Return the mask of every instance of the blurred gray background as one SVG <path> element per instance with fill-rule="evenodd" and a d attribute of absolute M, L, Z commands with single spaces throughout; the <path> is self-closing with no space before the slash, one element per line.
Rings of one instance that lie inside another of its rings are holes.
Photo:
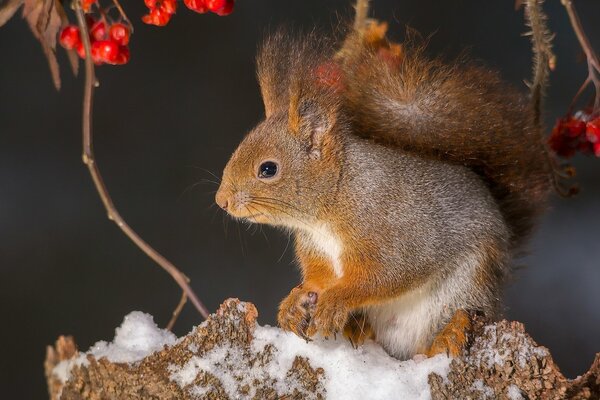
<path fill-rule="evenodd" d="M 100 87 L 97 91 L 95 117 L 97 159 L 119 210 L 138 232 L 191 278 L 193 287 L 211 310 L 232 295 L 256 303 L 262 323 L 273 324 L 277 304 L 299 280 L 291 249 L 286 250 L 287 236 L 265 227 L 264 236 L 229 221 L 213 205 L 214 184 L 195 184 L 218 174 L 245 133 L 262 118 L 263 110 L 254 74 L 254 52 L 265 32 L 282 24 L 329 29 L 351 14 L 350 0 L 240 0 L 229 18 L 195 14 L 182 7 L 167 28 L 147 27 L 138 20 L 145 10 L 141 0 L 124 4 L 137 29 L 131 43 L 132 61 L 125 67 L 99 67 Z M 136 309 L 152 313 L 159 324 L 165 325 L 180 296 L 179 288 L 108 220 L 80 157 L 80 119 L 82 80 L 71 77 L 61 51 L 64 84 L 60 94 L 54 90 L 42 51 L 18 16 L 0 30 L 0 339 L 3 349 L 0 364 L 1 391 L 5 398 L 41 399 L 46 396 L 42 365 L 46 347 L 61 334 L 73 334 L 83 350 L 99 339 L 111 339 L 124 314 Z M 571 378 L 587 370 L 600 346 L 600 160 L 578 157 L 572 161 L 579 170 L 580 195 L 567 201 L 556 196 L 530 247 L 530 255 L 516 263 L 521 267 L 505 292 L 507 318 L 521 320 L 537 342 L 550 348 L 560 367 Z M 406 22 L 431 39 L 430 52 L 454 54 L 466 47 L 474 55 L 501 71 L 506 79 L 520 86 L 530 75 L 530 49 L 521 12 L 515 12 L 512 0 L 373 0 L 374 16 L 393 21 L 393 36 L 401 40 Z M 555 39 L 558 66 L 552 77 L 546 111 L 548 125 L 565 112 L 574 93 L 586 75 L 585 65 L 577 62 L 581 54 L 559 0 L 547 0 L 546 5 Z M 596 47 L 600 49 L 600 1 L 578 0 L 582 20 Z M 189 305 L 176 325 L 176 334 L 184 334 L 202 320 Z"/>

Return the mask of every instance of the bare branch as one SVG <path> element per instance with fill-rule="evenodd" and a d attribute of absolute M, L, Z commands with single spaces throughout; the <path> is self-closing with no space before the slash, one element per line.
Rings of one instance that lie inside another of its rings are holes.
<path fill-rule="evenodd" d="M 589 40 L 583 28 L 580 18 L 576 11 L 572 0 L 561 0 L 561 1 L 567 12 L 572 26 L 580 45 L 586 56 L 588 69 L 588 76 L 581 88 L 578 91 L 571 105 L 571 109 L 573 108 L 577 100 L 590 83 L 594 85 L 595 91 L 595 97 L 593 110 L 592 114 L 596 114 L 600 112 L 600 61 Z"/>
<path fill-rule="evenodd" d="M 550 71 L 550 66 L 555 63 L 555 56 L 552 51 L 552 36 L 546 24 L 547 18 L 543 11 L 542 6 L 543 0 L 526 0 L 525 5 L 525 11 L 526 23 L 531 29 L 531 38 L 533 55 L 533 81 L 531 84 L 531 93 L 532 101 L 535 112 L 536 124 L 541 128 L 543 98 Z"/>
<path fill-rule="evenodd" d="M 172 317 L 166 327 L 167 330 L 172 331 L 173 328 L 181 312 L 187 301 L 187 296 L 185 291 L 182 291 L 182 296 L 177 306 L 173 312 Z"/>
<path fill-rule="evenodd" d="M 128 24 L 131 31 L 132 33 L 134 28 L 133 25 L 129 19 L 121 5 L 119 0 L 112 0 L 114 5 L 118 11 L 121 16 L 126 22 Z"/>
<path fill-rule="evenodd" d="M 91 47 L 88 28 L 85 19 L 80 0 L 75 0 L 75 10 L 86 54 L 85 61 L 85 85 L 84 90 L 82 131 L 83 135 L 83 161 L 87 166 L 99 195 L 106 209 L 109 218 L 146 254 L 167 272 L 171 275 L 202 316 L 207 319 L 208 311 L 189 285 L 189 279 L 170 262 L 143 240 L 122 218 L 114 205 L 95 161 L 92 136 L 92 111 L 94 87 L 97 85 L 93 61 L 91 57 Z"/>

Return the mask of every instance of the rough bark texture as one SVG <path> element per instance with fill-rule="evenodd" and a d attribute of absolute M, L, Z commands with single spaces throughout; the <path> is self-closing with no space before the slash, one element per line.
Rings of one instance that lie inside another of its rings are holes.
<path fill-rule="evenodd" d="M 323 369 L 312 367 L 308 359 L 297 356 L 282 383 L 271 377 L 265 368 L 276 349 L 269 345 L 257 354 L 250 349 L 258 311 L 252 304 L 230 298 L 209 319 L 175 344 L 149 356 L 134 364 L 112 363 L 104 358 L 97 360 L 91 355 L 87 356 L 88 364 L 73 367 L 70 379 L 64 384 L 52 371 L 60 361 L 70 359 L 78 354 L 75 343 L 71 337 L 60 337 L 54 347 L 48 347 L 45 369 L 51 400 L 90 399 L 229 399 L 220 378 L 205 371 L 198 373 L 194 382 L 183 388 L 170 379 L 172 366 L 184 366 L 193 356 L 202 356 L 217 346 L 223 346 L 236 353 L 234 359 L 258 369 L 263 369 L 259 375 L 267 378 L 253 381 L 250 385 L 239 374 L 235 362 L 224 363 L 228 375 L 238 384 L 236 388 L 239 398 L 268 399 L 326 399 L 323 382 L 327 377 Z M 471 347 L 459 358 L 453 360 L 447 378 L 432 373 L 429 378 L 432 399 L 600 399 L 600 353 L 588 373 L 575 380 L 566 379 L 554 363 L 547 349 L 539 346 L 525 333 L 523 325 L 517 322 L 500 321 L 489 325 L 477 321 Z M 288 393 L 277 393 L 276 387 L 294 388 Z"/>
<path fill-rule="evenodd" d="M 487 325 L 480 321 L 475 322 L 474 339 L 469 349 L 459 358 L 455 358 L 450 365 L 450 371 L 446 379 L 434 374 L 429 375 L 429 382 L 433 399 L 591 399 L 600 399 L 600 352 L 597 356 L 591 368 L 585 375 L 574 380 L 569 380 L 564 377 L 550 355 L 548 349 L 537 345 L 525 331 L 522 323 L 503 321 Z"/>

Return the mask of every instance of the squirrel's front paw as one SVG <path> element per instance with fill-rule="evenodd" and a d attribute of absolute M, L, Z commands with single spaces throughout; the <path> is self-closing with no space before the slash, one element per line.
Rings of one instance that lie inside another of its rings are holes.
<path fill-rule="evenodd" d="M 292 332 L 308 340 L 306 333 L 311 317 L 315 310 L 315 306 L 317 301 L 317 292 L 305 290 L 301 287 L 295 287 L 290 293 L 280 304 L 278 315 L 278 323 L 281 329 Z"/>
<path fill-rule="evenodd" d="M 310 337 L 319 332 L 326 338 L 333 336 L 338 332 L 343 332 L 344 328 L 348 319 L 349 309 L 345 306 L 343 302 L 335 301 L 331 295 L 328 295 L 326 291 L 321 296 L 317 305 L 316 309 L 307 329 L 306 334 Z"/>

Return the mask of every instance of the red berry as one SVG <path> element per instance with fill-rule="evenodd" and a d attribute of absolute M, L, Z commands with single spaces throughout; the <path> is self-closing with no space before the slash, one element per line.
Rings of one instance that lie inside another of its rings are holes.
<path fill-rule="evenodd" d="M 80 58 L 85 59 L 86 56 L 84 44 L 81 41 L 76 47 L 76 51 Z"/>
<path fill-rule="evenodd" d="M 205 13 L 209 10 L 205 3 L 205 0 L 184 0 L 184 3 L 188 9 L 192 10 L 198 13 Z"/>
<path fill-rule="evenodd" d="M 234 4 L 234 0 L 226 0 L 225 4 L 220 10 L 216 11 L 216 14 L 220 16 L 226 16 L 232 13 L 233 12 Z"/>
<path fill-rule="evenodd" d="M 563 124 L 563 128 L 567 130 L 568 135 L 572 137 L 579 137 L 585 133 L 586 126 L 585 122 L 575 117 L 569 117 L 568 119 L 564 120 Z"/>
<path fill-rule="evenodd" d="M 159 26 L 163 26 L 167 24 L 171 18 L 173 14 L 169 14 L 156 8 L 150 10 L 149 14 L 142 17 L 143 23 Z"/>
<path fill-rule="evenodd" d="M 165 12 L 169 14 L 175 14 L 177 6 L 177 0 L 162 0 L 160 3 L 160 8 Z"/>
<path fill-rule="evenodd" d="M 205 4 L 208 9 L 213 12 L 216 12 L 220 10 L 225 6 L 226 0 L 205 0 Z"/>
<path fill-rule="evenodd" d="M 120 23 L 116 23 L 111 25 L 109 29 L 109 35 L 112 40 L 116 42 L 121 46 L 125 46 L 129 43 L 130 31 L 128 27 L 124 24 Z"/>
<path fill-rule="evenodd" d="M 568 116 L 558 120 L 552 131 L 552 133 L 548 140 L 548 144 L 557 155 L 566 158 L 572 157 L 578 149 L 579 145 L 579 138 L 570 134 L 569 123 L 574 119 L 570 116 Z"/>
<path fill-rule="evenodd" d="M 103 40 L 92 43 L 91 51 L 94 62 L 103 62 L 112 64 L 116 61 L 119 54 L 119 45 L 115 42 L 111 40 Z"/>
<path fill-rule="evenodd" d="M 167 24 L 171 18 L 173 14 L 175 14 L 177 6 L 177 0 L 145 0 L 146 5 L 149 7 L 149 14 L 142 17 L 143 22 L 150 24 L 159 26 L 163 26 Z"/>
<path fill-rule="evenodd" d="M 92 42 L 95 41 L 104 40 L 106 37 L 106 26 L 104 22 L 102 21 L 98 21 L 93 24 L 89 32 Z"/>
<path fill-rule="evenodd" d="M 68 25 L 62 29 L 59 39 L 60 44 L 66 49 L 71 50 L 76 48 L 81 42 L 81 38 L 79 28 L 73 25 Z"/>
<path fill-rule="evenodd" d="M 593 152 L 596 157 L 600 157 L 600 142 L 597 142 L 593 144 Z"/>
<path fill-rule="evenodd" d="M 600 142 L 600 117 L 588 122 L 586 128 L 586 136 L 588 141 L 592 143 L 596 143 Z"/>
<path fill-rule="evenodd" d="M 129 61 L 130 57 L 130 53 L 129 48 L 125 46 L 122 46 L 119 48 L 119 52 L 114 64 L 119 65 L 125 64 Z"/>

